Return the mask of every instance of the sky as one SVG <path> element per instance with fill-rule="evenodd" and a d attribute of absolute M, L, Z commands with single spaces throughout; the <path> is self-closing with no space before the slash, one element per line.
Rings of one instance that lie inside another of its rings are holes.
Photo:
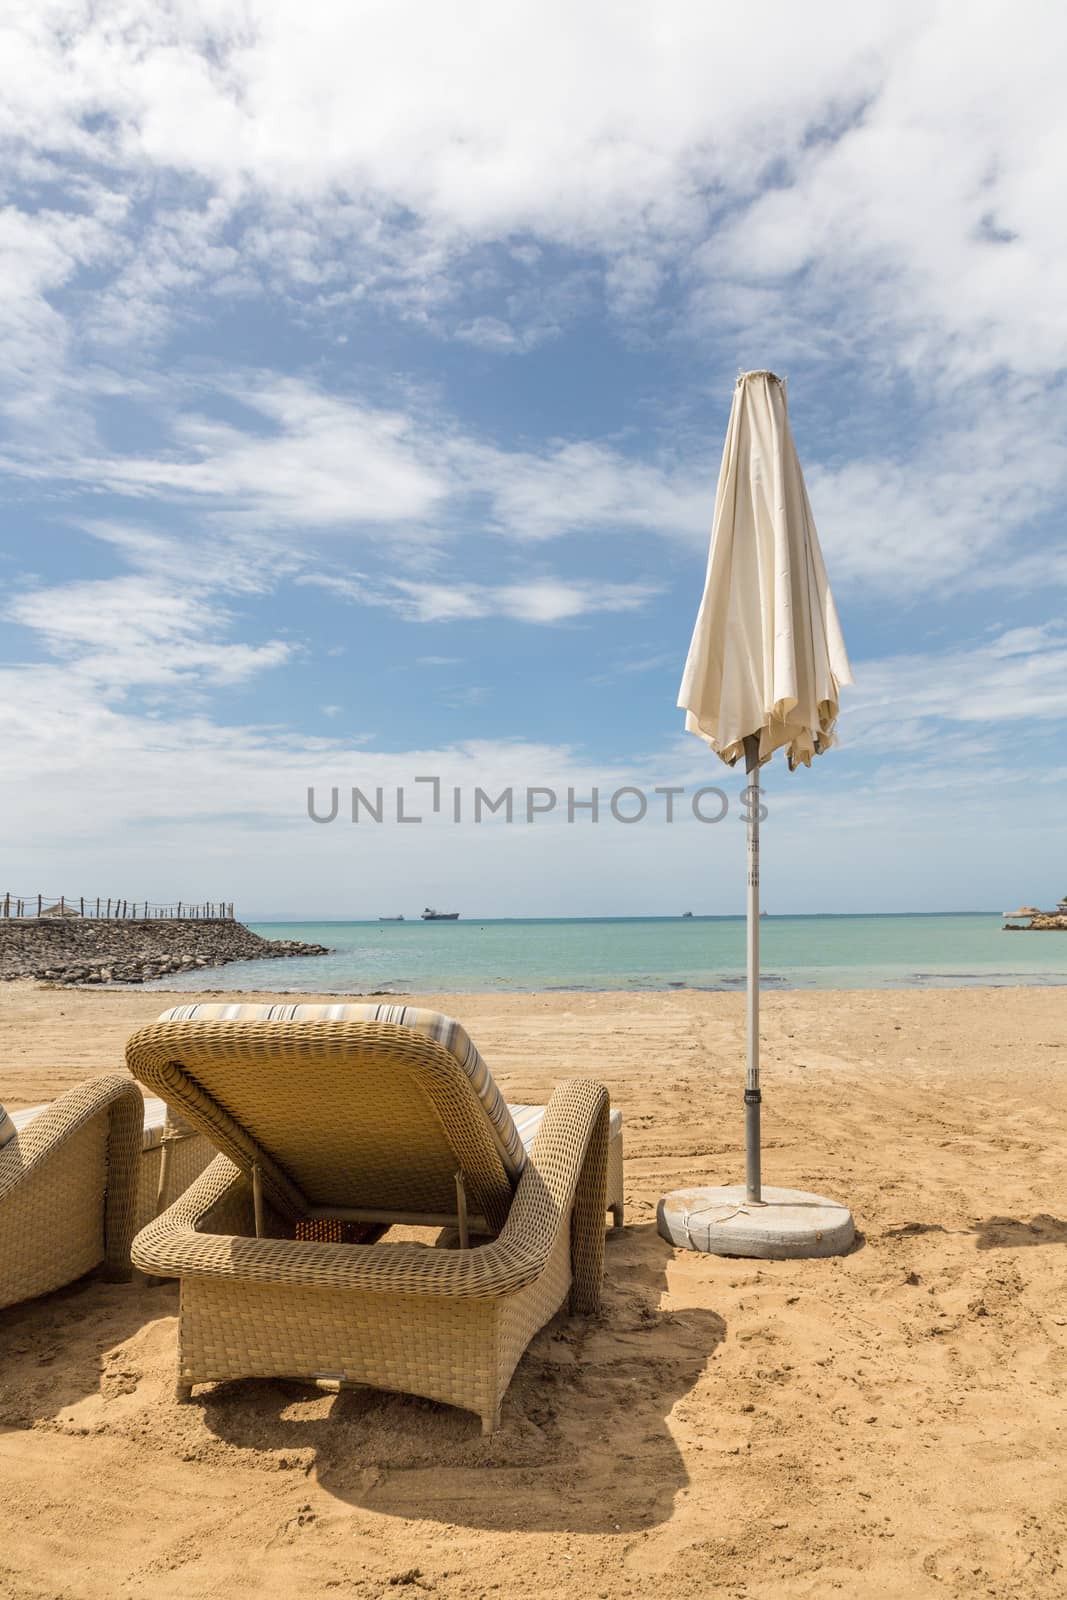
<path fill-rule="evenodd" d="M 1067 13 L 1049 3 L 750 5 L 329 0 L 14 0 L 0 16 L 0 494 L 0 893 L 232 900 L 246 918 L 413 915 L 426 903 L 481 916 L 730 913 L 744 909 L 743 781 L 684 731 L 676 693 L 701 590 L 723 438 L 737 371 L 766 367 L 787 376 L 791 420 L 856 681 L 844 694 L 839 747 L 800 773 L 765 770 L 764 903 L 777 912 L 1003 909 L 1067 893 L 1063 826 L 1067 697 L 1065 162 Z M 717 825 L 695 820 L 690 795 L 703 784 L 723 787 L 730 810 Z M 517 816 L 472 818 L 474 792 L 512 787 Z M 640 822 L 616 821 L 606 801 L 626 785 L 651 796 Z M 381 823 L 350 819 L 351 787 L 383 796 Z M 557 809 L 524 820 L 528 788 L 553 788 Z M 685 787 L 671 823 L 655 787 Z M 602 814 L 566 810 L 598 789 Z"/>

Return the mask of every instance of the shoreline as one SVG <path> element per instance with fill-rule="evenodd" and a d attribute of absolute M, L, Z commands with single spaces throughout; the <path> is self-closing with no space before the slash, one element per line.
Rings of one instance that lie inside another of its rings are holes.
<path fill-rule="evenodd" d="M 247 992 L 310 1002 L 316 998 L 407 1001 L 415 1004 L 424 993 L 446 993 L 467 998 L 551 995 L 629 996 L 682 994 L 723 995 L 744 994 L 746 981 L 743 975 L 719 984 L 690 984 L 681 982 L 625 987 L 613 983 L 604 986 L 555 984 L 526 987 L 471 988 L 435 986 L 424 989 L 358 989 L 346 986 L 334 989 L 320 986 L 313 989 L 255 988 Z M 964 981 L 966 974 L 931 975 L 921 981 L 858 985 L 796 983 L 764 973 L 761 977 L 761 999 L 770 994 L 893 994 L 1047 989 L 1067 987 L 1067 976 L 1036 974 L 1005 975 L 1001 982 L 993 982 L 985 975 L 975 975 L 972 981 Z M 139 986 L 146 993 L 172 993 L 186 997 L 217 995 L 223 991 L 223 985 L 178 989 L 161 980 L 149 980 L 144 984 L 50 984 L 39 979 L 43 986 L 86 992 L 125 992 Z M 205 969 L 205 978 L 216 970 L 224 974 L 227 968 Z"/>

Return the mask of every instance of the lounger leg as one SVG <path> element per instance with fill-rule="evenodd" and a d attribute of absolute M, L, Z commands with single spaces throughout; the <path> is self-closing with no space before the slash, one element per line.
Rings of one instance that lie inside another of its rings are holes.
<path fill-rule="evenodd" d="M 262 1239 L 265 1235 L 265 1217 L 261 1169 L 258 1163 L 253 1163 L 252 1170 L 253 1199 L 256 1239 Z"/>
<path fill-rule="evenodd" d="M 179 1380 L 175 1385 L 174 1395 L 177 1403 L 185 1403 L 191 1400 L 193 1385 Z"/>
<path fill-rule="evenodd" d="M 500 1427 L 500 1405 L 498 1404 L 494 1411 L 481 1413 L 482 1433 L 483 1437 L 490 1435 Z"/>
<path fill-rule="evenodd" d="M 607 1209 L 613 1218 L 613 1227 L 620 1228 L 624 1225 L 623 1158 L 623 1140 L 621 1131 L 609 1139 L 608 1154 L 607 1193 L 608 1200 Z"/>
<path fill-rule="evenodd" d="M 98 1270 L 101 1281 L 114 1284 L 131 1282 L 133 1275 L 132 1268 L 116 1264 L 106 1264 Z"/>
<path fill-rule="evenodd" d="M 455 1183 L 457 1206 L 457 1217 L 460 1248 L 464 1250 L 469 1249 L 469 1232 L 467 1200 L 463 1170 L 458 1170 L 455 1175 Z"/>
<path fill-rule="evenodd" d="M 164 1208 L 164 1199 L 168 1191 L 169 1177 L 169 1170 L 171 1159 L 171 1145 L 172 1141 L 169 1135 L 169 1130 L 165 1127 L 162 1137 L 161 1146 L 160 1167 L 154 1215 L 158 1217 Z"/>

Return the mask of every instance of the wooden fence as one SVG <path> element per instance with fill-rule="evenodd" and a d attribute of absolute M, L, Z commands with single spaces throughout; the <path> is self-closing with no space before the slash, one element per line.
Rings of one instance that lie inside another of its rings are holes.
<path fill-rule="evenodd" d="M 168 905 L 141 900 L 129 900 L 117 897 L 83 897 L 38 895 L 24 896 L 4 891 L 0 904 L 0 919 L 5 919 L 168 920 L 201 920 L 234 921 L 234 906 L 232 902 L 179 902 Z"/>

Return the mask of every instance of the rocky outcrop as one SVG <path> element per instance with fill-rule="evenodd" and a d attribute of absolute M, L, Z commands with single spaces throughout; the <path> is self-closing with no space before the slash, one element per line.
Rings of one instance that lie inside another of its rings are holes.
<path fill-rule="evenodd" d="M 328 954 L 327 947 L 290 940 L 266 940 L 237 921 L 206 920 L 0 919 L 0 980 L 30 977 L 66 984 L 139 983 L 171 974 L 238 961 Z"/>
<path fill-rule="evenodd" d="M 1031 919 L 1025 927 L 1017 923 L 1011 923 L 1005 924 L 1005 931 L 1062 931 L 1067 932 L 1067 913 L 1038 911 L 1032 913 L 1024 913 Z"/>

